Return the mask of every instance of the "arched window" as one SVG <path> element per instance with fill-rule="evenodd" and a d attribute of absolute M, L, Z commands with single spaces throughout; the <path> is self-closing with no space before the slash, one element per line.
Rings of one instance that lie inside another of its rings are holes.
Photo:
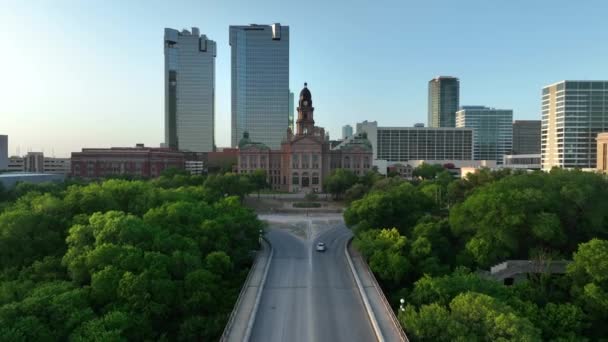
<path fill-rule="evenodd" d="M 347 169 L 351 167 L 350 161 L 350 157 L 349 156 L 345 156 L 344 159 L 343 168 L 347 168 Z"/>
<path fill-rule="evenodd" d="M 292 184 L 295 185 L 299 185 L 299 174 L 296 172 L 294 172 L 292 176 Z"/>
<path fill-rule="evenodd" d="M 313 172 L 312 175 L 312 185 L 319 185 L 319 174 L 317 172 Z"/>
<path fill-rule="evenodd" d="M 304 172 L 302 175 L 302 187 L 308 187 L 310 185 L 310 181 L 308 172 Z"/>

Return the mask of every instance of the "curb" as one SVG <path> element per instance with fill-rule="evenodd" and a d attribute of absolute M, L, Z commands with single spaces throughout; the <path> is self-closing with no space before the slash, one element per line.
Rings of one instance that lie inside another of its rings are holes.
<path fill-rule="evenodd" d="M 249 341 L 253 326 L 255 322 L 262 293 L 265 286 L 266 281 L 269 269 L 273 255 L 274 251 L 269 241 L 263 236 L 263 240 L 270 249 L 270 251 L 265 267 L 264 274 L 258 288 L 254 305 L 252 312 L 250 316 L 243 341 L 247 342 Z"/>
<path fill-rule="evenodd" d="M 378 341 L 383 342 L 385 341 L 376 319 L 375 315 L 372 309 L 367 296 L 363 287 L 360 279 L 355 269 L 349 252 L 348 251 L 348 247 L 354 237 L 350 237 L 347 242 L 345 246 L 345 254 L 352 273 L 358 288 L 360 295 L 362 299 L 373 329 L 375 334 Z"/>

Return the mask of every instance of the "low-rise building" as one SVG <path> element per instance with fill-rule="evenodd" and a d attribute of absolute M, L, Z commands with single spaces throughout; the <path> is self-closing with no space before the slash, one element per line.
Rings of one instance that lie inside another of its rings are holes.
<path fill-rule="evenodd" d="M 165 169 L 172 168 L 184 169 L 185 165 L 185 158 L 184 153 L 176 150 L 165 148 L 156 148 L 146 147 L 142 144 L 139 144 L 135 147 L 91 148 L 83 148 L 81 152 L 72 152 L 71 165 L 73 176 L 85 178 L 89 179 L 94 178 L 102 178 L 110 176 L 125 175 L 147 178 L 152 177 L 158 177 Z"/>
<path fill-rule="evenodd" d="M 71 173 L 70 158 L 65 158 L 45 157 L 42 152 L 28 152 L 24 157 L 14 156 L 10 156 L 7 170 L 10 172 L 23 172 L 41 174 L 57 174 L 68 175 Z"/>
<path fill-rule="evenodd" d="M 7 170 L 8 168 L 9 161 L 8 156 L 8 136 L 6 135 L 0 135 L 0 171 Z"/>
<path fill-rule="evenodd" d="M 539 153 L 537 154 L 520 154 L 504 155 L 502 168 L 520 169 L 527 170 L 541 170 L 541 154 Z"/>
<path fill-rule="evenodd" d="M 597 148 L 597 170 L 604 173 L 608 173 L 608 132 L 603 133 L 599 133 L 596 138 Z"/>

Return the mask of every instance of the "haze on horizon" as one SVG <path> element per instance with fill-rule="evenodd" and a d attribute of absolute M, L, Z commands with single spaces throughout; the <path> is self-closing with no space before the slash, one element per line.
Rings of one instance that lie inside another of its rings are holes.
<path fill-rule="evenodd" d="M 9 0 L 0 4 L 0 35 L 3 45 L 0 61 L 5 70 L 0 111 L 0 134 L 9 134 L 9 154 L 44 151 L 46 155 L 65 156 L 84 147 L 134 146 L 137 142 L 156 147 L 164 139 L 163 28 L 199 27 L 201 32 L 217 42 L 216 77 L 216 145 L 222 147 L 230 144 L 230 48 L 228 44 L 228 25 L 279 23 L 290 26 L 290 84 L 292 92 L 298 94 L 304 82 L 308 82 L 315 99 L 315 120 L 335 138 L 339 137 L 342 125 L 375 119 L 382 126 L 409 126 L 427 119 L 427 81 L 438 75 L 457 76 L 461 83 L 461 105 L 483 105 L 514 110 L 514 119 L 540 119 L 540 94 L 542 86 L 564 79 L 608 80 L 605 15 L 608 11 L 608 3 L 597 0 L 582 3 L 569 1 L 442 1 L 423 3 L 396 1 L 371 4 L 360 1 L 305 2 L 271 1 L 257 2 L 255 7 L 246 1 L 186 1 L 171 5 L 145 1 L 38 1 L 28 2 Z"/>

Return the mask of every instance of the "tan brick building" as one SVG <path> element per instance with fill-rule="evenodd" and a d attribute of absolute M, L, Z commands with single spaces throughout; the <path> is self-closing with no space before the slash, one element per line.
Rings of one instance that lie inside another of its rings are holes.
<path fill-rule="evenodd" d="M 341 168 L 352 170 L 356 175 L 363 175 L 372 168 L 372 146 L 364 133 L 355 137 L 350 142 L 339 145 L 332 149 L 323 128 L 315 126 L 311 94 L 305 82 L 304 88 L 300 94 L 295 135 L 289 128 L 279 150 L 272 150 L 264 144 L 251 141 L 246 131 L 239 143 L 238 164 L 239 173 L 250 173 L 258 169 L 266 170 L 269 183 L 272 189 L 292 192 L 322 192 L 323 181 L 333 170 Z"/>
<path fill-rule="evenodd" d="M 604 173 L 608 173 L 608 133 L 599 133 L 597 136 L 597 170 Z"/>

